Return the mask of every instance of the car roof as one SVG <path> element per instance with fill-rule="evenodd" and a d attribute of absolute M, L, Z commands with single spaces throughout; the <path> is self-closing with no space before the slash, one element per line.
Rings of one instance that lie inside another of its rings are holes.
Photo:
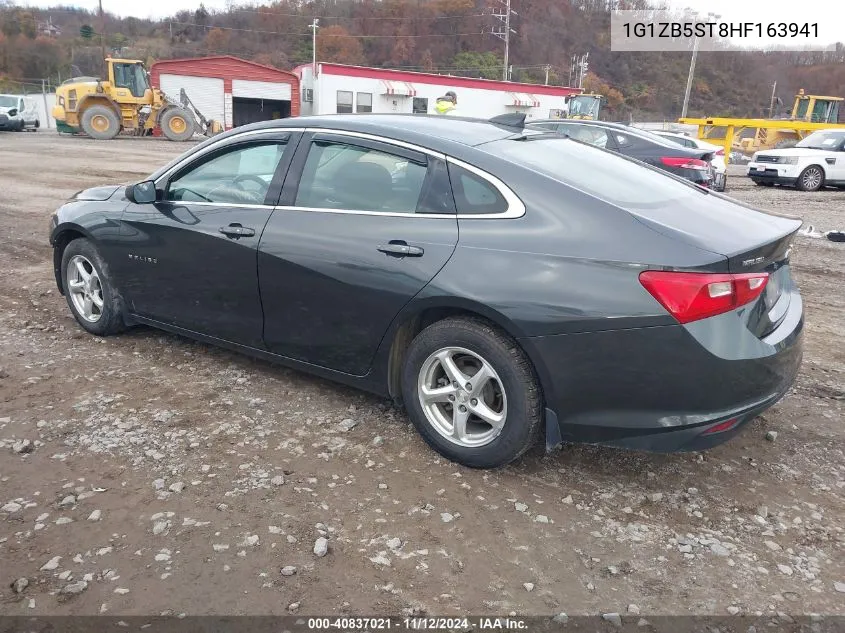
<path fill-rule="evenodd" d="M 320 128 L 373 134 L 411 143 L 416 143 L 437 151 L 443 142 L 474 146 L 508 137 L 521 132 L 519 128 L 507 126 L 480 119 L 437 115 L 409 114 L 343 114 L 298 117 L 264 122 L 237 128 L 231 133 L 250 130 L 295 127 Z"/>

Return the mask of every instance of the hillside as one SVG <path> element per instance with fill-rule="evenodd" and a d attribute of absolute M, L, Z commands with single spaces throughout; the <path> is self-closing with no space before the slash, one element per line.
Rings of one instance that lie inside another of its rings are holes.
<path fill-rule="evenodd" d="M 491 12 L 497 0 L 283 0 L 256 7 L 236 7 L 224 12 L 210 12 L 203 7 L 158 21 L 105 15 L 102 27 L 99 15 L 61 5 L 47 10 L 17 8 L 7 0 L 0 0 L 0 83 L 13 90 L 22 81 L 31 90 L 39 89 L 43 78 L 55 83 L 72 75 L 98 74 L 101 65 L 100 30 L 110 51 L 146 61 L 213 54 L 230 54 L 287 69 L 312 59 L 310 21 L 319 16 L 318 56 L 319 60 L 438 72 L 446 74 L 501 78 L 503 42 L 490 33 L 497 21 Z M 690 55 L 675 53 L 613 53 L 609 49 L 610 0 L 515 0 L 510 62 L 514 65 L 512 80 L 543 83 L 546 65 L 550 65 L 550 83 L 569 84 L 569 61 L 574 53 L 589 53 L 590 71 L 585 87 L 609 94 L 612 118 L 676 118 L 680 114 Z M 799 87 L 816 94 L 845 95 L 845 48 L 833 53 L 699 53 L 689 115 L 757 116 L 767 114 L 773 82 L 777 81 L 777 95 L 787 104 Z"/>

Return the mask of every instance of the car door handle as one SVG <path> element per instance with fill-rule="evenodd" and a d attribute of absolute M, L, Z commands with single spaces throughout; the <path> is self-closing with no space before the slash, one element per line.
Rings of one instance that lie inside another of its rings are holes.
<path fill-rule="evenodd" d="M 219 227 L 219 232 L 229 237 L 248 237 L 256 235 L 254 229 L 237 224 L 231 224 L 228 226 Z"/>
<path fill-rule="evenodd" d="M 409 245 L 405 242 L 401 240 L 393 240 L 387 244 L 383 244 L 378 246 L 377 250 L 393 257 L 421 257 L 424 253 L 424 249 L 421 247 Z"/>

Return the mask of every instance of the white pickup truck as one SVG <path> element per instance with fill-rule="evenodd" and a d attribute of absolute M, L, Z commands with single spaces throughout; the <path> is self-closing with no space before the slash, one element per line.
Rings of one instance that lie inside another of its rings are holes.
<path fill-rule="evenodd" d="M 768 186 L 778 184 L 794 186 L 803 191 L 816 191 L 825 186 L 845 187 L 845 129 L 833 129 L 816 131 L 798 142 L 794 147 L 782 149 L 763 150 L 754 154 L 747 167 L 747 174 L 757 185 Z"/>

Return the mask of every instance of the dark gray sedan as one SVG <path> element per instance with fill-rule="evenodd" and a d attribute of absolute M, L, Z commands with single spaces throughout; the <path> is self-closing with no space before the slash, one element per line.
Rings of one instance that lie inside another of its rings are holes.
<path fill-rule="evenodd" d="M 569 440 L 659 451 L 703 449 L 725 440 L 782 396 L 793 382 L 801 361 L 802 301 L 789 270 L 790 243 L 801 222 L 763 213 L 610 152 L 515 122 L 389 115 L 306 117 L 246 126 L 209 139 L 136 185 L 100 187 L 81 192 L 55 212 L 51 228 L 56 280 L 79 324 L 94 335 L 109 335 L 140 323 L 241 351 L 402 401 L 424 440 L 446 457 L 472 467 L 498 467 L 522 455 L 543 432 L 548 447 Z"/>

